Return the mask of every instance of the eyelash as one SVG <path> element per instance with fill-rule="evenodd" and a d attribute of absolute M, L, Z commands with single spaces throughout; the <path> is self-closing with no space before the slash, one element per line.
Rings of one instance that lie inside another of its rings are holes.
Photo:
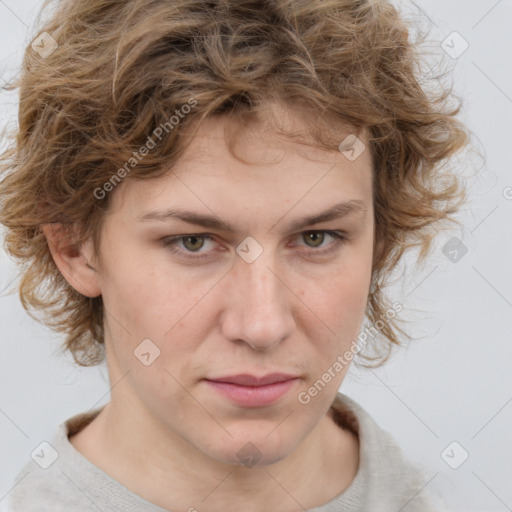
<path fill-rule="evenodd" d="M 195 237 L 213 240 L 211 236 L 207 234 L 186 234 L 188 235 L 183 235 L 168 237 L 162 240 L 163 246 L 170 249 L 172 253 L 181 255 L 188 254 L 200 254 L 191 256 L 185 255 L 185 258 L 192 260 L 197 260 L 210 257 L 208 253 L 195 253 L 192 251 L 175 249 L 176 244 L 183 239 L 190 237 Z M 332 236 L 335 240 L 327 249 L 319 250 L 313 248 L 310 252 L 320 256 L 328 255 L 335 252 L 343 245 L 346 240 L 344 234 L 335 231 L 323 230 L 311 230 L 300 233 L 301 236 L 310 233 L 323 233 Z"/>

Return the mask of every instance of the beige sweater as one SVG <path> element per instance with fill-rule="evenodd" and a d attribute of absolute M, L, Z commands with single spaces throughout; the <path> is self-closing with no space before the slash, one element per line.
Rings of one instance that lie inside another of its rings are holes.
<path fill-rule="evenodd" d="M 101 409 L 97 409 L 88 414 L 84 413 L 72 417 L 59 426 L 50 447 L 45 448 L 50 461 L 53 448 L 59 456 L 46 470 L 31 459 L 16 477 L 15 485 L 8 498 L 8 512 L 170 512 L 145 500 L 132 492 L 94 465 L 77 451 L 69 441 L 68 436 L 80 430 L 96 416 Z M 332 406 L 335 411 L 335 418 L 340 427 L 351 430 L 359 435 L 360 459 L 358 471 L 350 486 L 338 496 L 329 502 L 305 512 L 439 512 L 445 509 L 433 504 L 424 487 L 429 480 L 424 471 L 413 465 L 405 458 L 401 449 L 388 432 L 380 428 L 366 410 L 344 394 L 338 393 Z"/>

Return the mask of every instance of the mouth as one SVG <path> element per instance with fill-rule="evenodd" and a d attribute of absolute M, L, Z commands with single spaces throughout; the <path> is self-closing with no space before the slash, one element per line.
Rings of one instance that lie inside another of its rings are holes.
<path fill-rule="evenodd" d="M 261 377 L 246 374 L 242 375 L 231 376 L 208 379 L 204 379 L 210 388 L 231 401 L 241 406 L 250 407 L 263 407 L 274 403 L 284 396 L 300 379 L 299 377 L 287 374 L 271 374 Z"/>

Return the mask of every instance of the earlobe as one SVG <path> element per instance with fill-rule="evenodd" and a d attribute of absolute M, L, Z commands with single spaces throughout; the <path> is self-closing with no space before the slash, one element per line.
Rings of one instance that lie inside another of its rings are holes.
<path fill-rule="evenodd" d="M 72 241 L 70 228 L 59 223 L 53 223 L 51 224 L 42 224 L 41 228 L 46 237 L 51 254 L 56 265 L 63 276 L 70 285 L 81 294 L 92 298 L 101 295 L 101 291 L 98 272 L 89 262 L 92 257 L 92 245 L 90 239 L 80 246 Z"/>

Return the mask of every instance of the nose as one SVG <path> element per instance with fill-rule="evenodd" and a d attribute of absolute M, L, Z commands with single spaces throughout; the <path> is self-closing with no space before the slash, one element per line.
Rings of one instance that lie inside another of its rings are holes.
<path fill-rule="evenodd" d="M 227 276 L 225 294 L 227 299 L 224 303 L 225 308 L 223 312 L 221 329 L 224 337 L 234 342 L 244 342 L 256 351 L 266 351 L 274 348 L 292 333 L 295 325 L 292 307 L 293 292 L 288 288 L 282 275 L 276 269 L 270 251 L 263 251 L 259 258 L 249 264 L 241 258 L 237 258 L 231 271 Z"/>

